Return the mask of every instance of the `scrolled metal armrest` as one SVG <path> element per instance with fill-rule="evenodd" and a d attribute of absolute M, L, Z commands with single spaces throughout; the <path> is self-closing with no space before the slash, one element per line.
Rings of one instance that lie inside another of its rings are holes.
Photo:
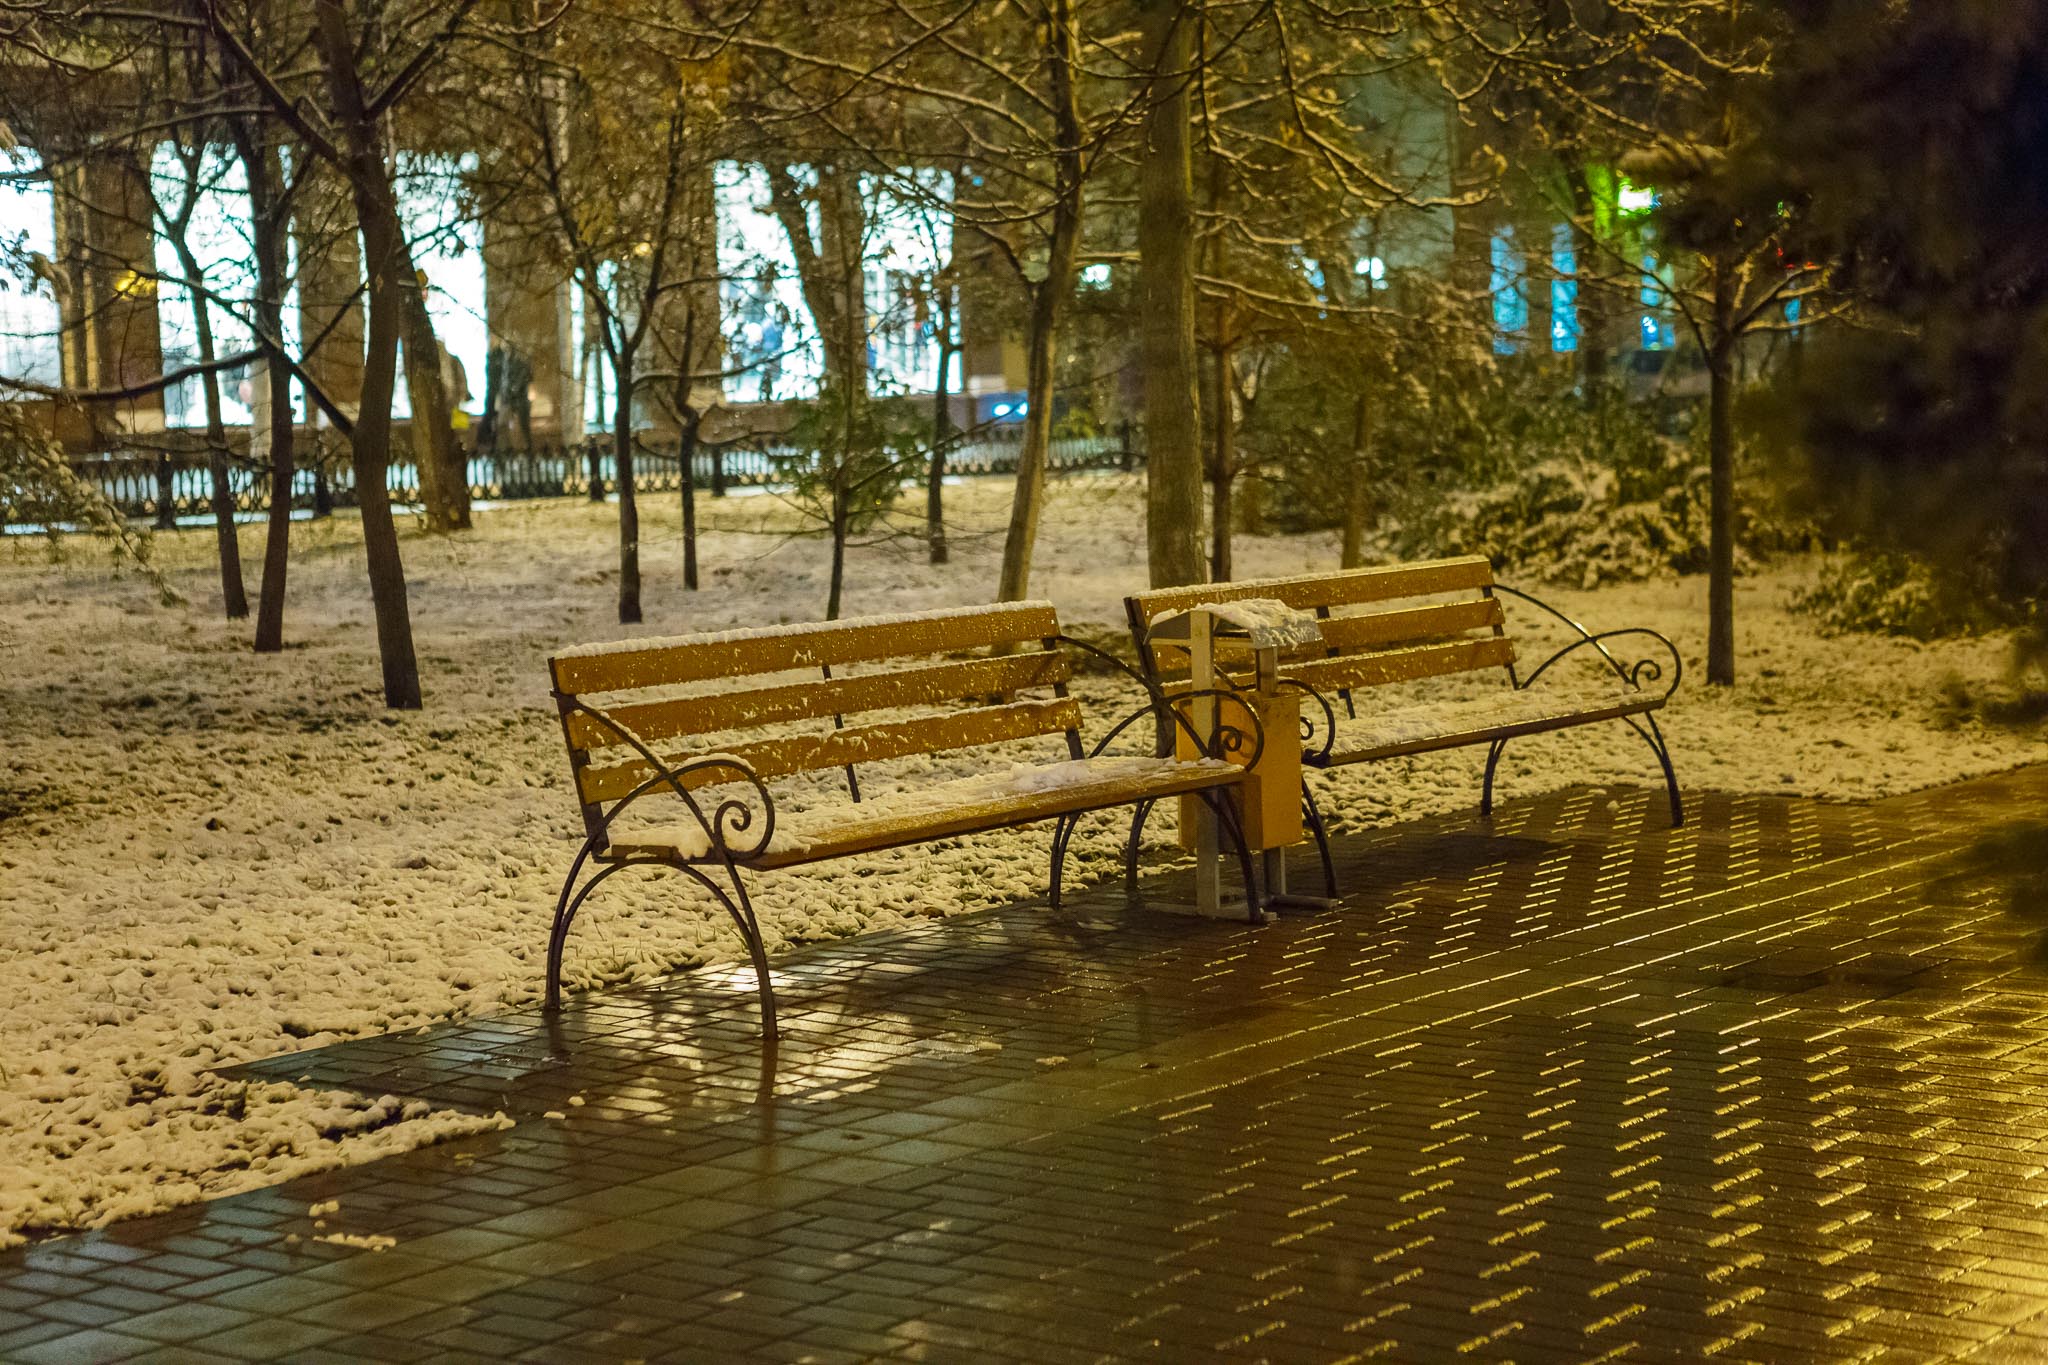
<path fill-rule="evenodd" d="M 1263 755 L 1266 741 L 1263 722 L 1257 709 L 1241 691 L 1228 687 L 1212 687 L 1180 693 L 1172 699 L 1171 708 L 1181 730 L 1191 738 L 1198 753 L 1211 760 L 1238 761 L 1233 756 L 1245 750 L 1246 732 L 1236 726 L 1223 724 L 1219 715 L 1213 743 L 1200 735 L 1181 709 L 1183 704 L 1202 698 L 1210 698 L 1236 705 L 1250 724 L 1250 755 L 1242 760 L 1242 767 L 1256 767 Z"/>
<path fill-rule="evenodd" d="M 1597 633 L 1570 643 L 1547 659 L 1517 685 L 1524 688 L 1533 684 L 1554 664 L 1583 648 L 1590 646 L 1597 650 L 1620 679 L 1634 690 L 1649 690 L 1646 685 L 1664 679 L 1664 664 L 1654 657 L 1644 657 L 1624 666 L 1606 647 L 1606 642 L 1623 637 L 1634 636 L 1646 637 L 1664 648 L 1670 654 L 1671 678 L 1663 693 L 1666 700 L 1675 693 L 1684 673 L 1682 659 L 1674 643 L 1658 632 L 1641 626 Z"/>
<path fill-rule="evenodd" d="M 1495 584 L 1494 591 L 1505 593 L 1548 613 L 1576 633 L 1579 637 L 1546 659 L 1516 684 L 1518 688 L 1528 688 L 1555 664 L 1583 647 L 1592 647 L 1621 681 L 1637 690 L 1647 690 L 1646 685 L 1664 678 L 1664 667 L 1656 658 L 1645 657 L 1625 666 L 1607 647 L 1607 641 L 1630 636 L 1648 637 L 1668 653 L 1671 664 L 1671 677 L 1663 695 L 1667 701 L 1675 692 L 1683 676 L 1683 660 L 1675 644 L 1662 634 L 1646 627 L 1631 627 L 1595 633 L 1551 605 L 1532 595 L 1505 585 Z"/>
<path fill-rule="evenodd" d="M 665 788 L 680 798 L 705 834 L 708 852 L 704 858 L 690 860 L 727 864 L 748 862 L 765 854 L 774 835 L 776 812 L 772 793 L 752 766 L 733 755 L 711 755 L 672 765 L 659 757 L 648 744 L 622 722 L 601 710 L 570 696 L 564 704 L 595 718 L 656 770 L 607 810 L 600 820 L 599 829 L 607 834 L 624 809 L 648 793 Z M 705 773 L 728 773 L 717 785 L 745 783 L 752 798 L 725 796 L 709 809 L 696 797 L 690 780 Z M 758 818 L 760 833 L 749 844 L 735 840 L 752 829 Z"/>
<path fill-rule="evenodd" d="M 1251 755 L 1243 766 L 1255 767 L 1264 752 L 1265 738 L 1263 723 L 1256 710 L 1236 691 L 1220 688 L 1193 691 L 1168 699 L 1155 688 L 1150 688 L 1156 698 L 1120 720 L 1107 731 L 1087 756 L 1091 759 L 1101 757 L 1115 740 L 1143 719 L 1164 720 L 1189 739 L 1197 752 L 1210 759 L 1224 759 L 1243 750 L 1246 743 L 1246 731 L 1235 726 L 1219 725 L 1213 746 L 1200 735 L 1178 704 L 1198 697 L 1211 696 L 1237 704 L 1250 722 Z"/>
<path fill-rule="evenodd" d="M 1323 713 L 1322 742 L 1319 750 L 1312 747 L 1317 732 L 1312 716 L 1303 713 L 1300 722 L 1304 751 L 1304 761 L 1320 762 L 1328 760 L 1333 748 L 1336 728 L 1334 708 L 1328 699 L 1315 687 L 1298 679 L 1283 677 L 1276 679 L 1276 685 L 1295 689 L 1305 694 L 1317 704 Z"/>

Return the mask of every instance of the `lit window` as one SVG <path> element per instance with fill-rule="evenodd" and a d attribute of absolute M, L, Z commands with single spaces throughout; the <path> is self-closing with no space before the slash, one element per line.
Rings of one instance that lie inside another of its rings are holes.
<path fill-rule="evenodd" d="M 1643 276 L 1639 298 L 1647 310 L 1639 319 L 1642 348 L 1648 350 L 1665 350 L 1675 345 L 1676 337 L 1675 328 L 1665 311 L 1668 289 L 1660 275 L 1654 256 L 1646 253 L 1642 259 Z"/>
<path fill-rule="evenodd" d="M 1357 276 L 1370 280 L 1372 288 L 1382 289 L 1387 287 L 1387 270 L 1385 260 L 1378 256 L 1370 256 L 1359 259 L 1354 266 L 1354 272 Z"/>
<path fill-rule="evenodd" d="M 1107 263 L 1094 263 L 1083 267 L 1080 273 L 1080 282 L 1084 288 L 1099 290 L 1108 289 L 1112 283 L 1112 266 Z"/>
<path fill-rule="evenodd" d="M 1617 207 L 1625 214 L 1642 214 L 1655 209 L 1659 203 L 1659 197 L 1654 190 L 1637 187 L 1622 179 L 1616 197 Z"/>
<path fill-rule="evenodd" d="M 939 309 L 933 296 L 937 276 L 951 260 L 952 242 L 951 178 L 943 172 L 903 170 L 894 183 L 871 177 L 862 178 L 862 194 L 868 218 L 864 268 L 867 281 L 870 367 L 874 384 L 883 391 L 934 391 L 941 348 L 937 330 Z"/>
<path fill-rule="evenodd" d="M 53 193 L 47 181 L 27 179 L 0 180 L 0 395 L 6 394 L 4 379 L 12 378 L 49 386 L 61 385 L 60 311 L 50 281 L 44 273 L 55 254 Z M 23 148 L 0 157 L 0 171 L 14 176 L 31 175 L 41 167 L 38 159 Z"/>
<path fill-rule="evenodd" d="M 1561 223 L 1554 226 L 1552 235 L 1551 338 L 1552 351 L 1560 353 L 1574 352 L 1579 348 L 1580 328 L 1577 306 L 1579 287 L 1576 256 L 1570 224 Z"/>
<path fill-rule="evenodd" d="M 482 245 L 482 223 L 462 194 L 461 175 L 476 170 L 476 156 L 467 154 L 458 159 L 438 156 L 401 156 L 396 183 L 398 207 L 417 270 L 425 277 L 427 307 L 438 341 L 460 365 L 470 395 L 466 402 L 460 390 L 447 395 L 452 407 L 475 406 L 480 400 L 489 343 Z M 402 382 L 394 394 L 394 415 L 409 416 L 409 396 Z"/>
<path fill-rule="evenodd" d="M 156 212 L 154 262 L 158 277 L 158 319 L 165 372 L 200 363 L 199 308 L 205 308 L 215 358 L 251 349 L 255 339 L 245 314 L 256 283 L 245 169 L 239 158 L 224 146 L 207 146 L 190 172 L 171 143 L 158 144 L 151 167 L 151 186 Z M 164 390 L 165 423 L 174 427 L 198 427 L 207 421 L 203 378 L 195 376 Z M 218 372 L 221 418 L 228 425 L 247 425 L 252 419 L 251 368 L 240 366 Z M 169 228 L 181 216 L 187 217 L 183 237 L 199 268 L 199 279 L 188 279 Z"/>
<path fill-rule="evenodd" d="M 1491 289 L 1495 331 L 1494 352 L 1501 355 L 1515 355 L 1529 324 L 1528 281 L 1512 227 L 1502 227 L 1495 232 L 1491 245 Z"/>
<path fill-rule="evenodd" d="M 719 164 L 716 174 L 717 249 L 728 344 L 726 368 L 737 373 L 728 390 L 732 397 L 760 401 L 814 396 L 822 373 L 822 357 L 785 231 L 772 210 L 767 176 L 761 167 L 728 162 Z"/>

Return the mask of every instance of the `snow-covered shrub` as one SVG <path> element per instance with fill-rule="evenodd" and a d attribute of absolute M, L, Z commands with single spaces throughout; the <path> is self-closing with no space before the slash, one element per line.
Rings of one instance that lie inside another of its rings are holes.
<path fill-rule="evenodd" d="M 1699 572 L 1706 567 L 1708 488 L 1704 452 L 1692 438 L 1688 412 L 1670 415 L 1611 393 L 1587 403 L 1573 394 L 1512 383 L 1501 386 L 1464 438 L 1479 449 L 1442 451 L 1430 476 L 1408 481 L 1394 510 L 1388 548 L 1401 559 L 1484 552 L 1517 578 L 1587 587 L 1669 573 Z"/>
<path fill-rule="evenodd" d="M 98 490 L 75 473 L 55 439 L 20 404 L 0 403 L 0 527 L 9 524 L 39 526 L 54 547 L 65 528 L 77 528 L 111 545 L 117 557 L 141 569 L 167 603 L 180 599 L 151 561 L 148 534 L 132 529 L 116 507 Z"/>
<path fill-rule="evenodd" d="M 1960 569 L 1943 570 L 1894 550 L 1863 546 L 1833 556 L 1823 565 L 1816 586 L 1795 596 L 1795 605 L 1835 631 L 1865 631 L 1928 640 L 1985 632 L 2025 624 L 2025 611 L 2002 601 L 1988 575 Z"/>

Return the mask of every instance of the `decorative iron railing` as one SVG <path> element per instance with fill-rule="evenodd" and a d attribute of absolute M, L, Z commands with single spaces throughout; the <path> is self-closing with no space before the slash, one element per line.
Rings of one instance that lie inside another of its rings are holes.
<path fill-rule="evenodd" d="M 128 516 L 154 519 L 161 525 L 212 512 L 212 481 L 205 452 L 127 450 L 84 456 L 73 467 Z M 608 493 L 616 490 L 615 460 L 609 437 L 579 443 L 471 454 L 468 465 L 472 499 L 486 501 L 589 496 L 594 477 Z M 734 488 L 767 487 L 785 483 L 806 454 L 792 447 L 700 444 L 692 462 L 696 488 L 714 497 Z M 355 480 L 344 450 L 331 444 L 320 457 L 302 441 L 293 490 L 294 509 L 318 512 L 355 505 Z M 1143 460 L 1127 428 L 1114 434 L 1053 439 L 1048 463 L 1054 471 L 1135 469 Z M 961 441 L 946 452 L 946 473 L 963 476 L 1011 473 L 1017 466 L 1022 434 L 1000 429 Z M 681 459 L 675 442 L 636 442 L 635 485 L 641 493 L 681 492 Z M 266 511 L 271 500 L 268 464 L 237 454 L 230 462 L 230 483 L 239 513 Z M 419 501 L 418 470 L 409 452 L 389 466 L 387 481 L 393 499 L 404 504 Z"/>

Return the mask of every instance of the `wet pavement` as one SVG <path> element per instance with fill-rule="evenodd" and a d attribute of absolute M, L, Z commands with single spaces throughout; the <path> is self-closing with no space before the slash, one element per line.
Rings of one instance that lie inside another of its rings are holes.
<path fill-rule="evenodd" d="M 1082 896 L 1062 914 L 1027 905 L 785 954 L 776 963 L 787 1038 L 763 1048 L 745 969 L 695 971 L 648 988 L 576 999 L 552 1029 L 536 1011 L 275 1058 L 243 1072 L 510 1114 L 514 1129 L 0 1255 L 0 1359 L 13 1360 L 1078 1360 L 1104 1359 L 1821 1361 L 2048 1360 L 2048 839 L 2016 834 L 2044 812 L 2048 769 L 2031 769 L 1869 805 L 1696 794 L 1688 827 L 1666 829 L 1660 793 L 1587 789 L 1339 840 L 1344 906 L 1256 927 L 1125 909 L 1112 889 Z M 308 1206 L 340 1200 L 316 1231 Z"/>

